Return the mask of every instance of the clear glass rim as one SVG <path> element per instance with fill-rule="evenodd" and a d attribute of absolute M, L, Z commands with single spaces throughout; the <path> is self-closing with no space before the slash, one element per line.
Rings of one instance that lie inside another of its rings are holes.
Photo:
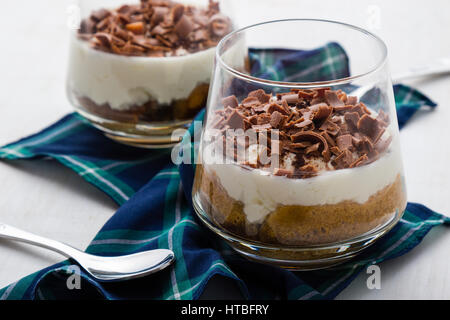
<path fill-rule="evenodd" d="M 302 19 L 282 19 L 267 21 L 247 26 L 236 30 L 230 33 L 220 40 L 216 48 L 216 60 L 221 67 L 241 79 L 267 86 L 294 88 L 301 87 L 314 87 L 314 88 L 345 84 L 352 82 L 359 79 L 367 77 L 375 73 L 385 65 L 387 61 L 388 51 L 387 46 L 381 38 L 371 32 L 359 27 L 349 24 L 332 20 L 320 19 Z M 243 73 L 228 65 L 222 58 L 220 53 L 225 44 L 233 37 L 237 34 L 245 31 L 265 25 L 280 23 L 282 22 L 313 22 L 333 24 L 341 26 L 364 34 L 375 41 L 379 46 L 382 51 L 382 57 L 378 63 L 372 68 L 369 71 L 348 77 L 324 81 L 306 82 L 300 82 L 276 81 L 259 78 Z"/>

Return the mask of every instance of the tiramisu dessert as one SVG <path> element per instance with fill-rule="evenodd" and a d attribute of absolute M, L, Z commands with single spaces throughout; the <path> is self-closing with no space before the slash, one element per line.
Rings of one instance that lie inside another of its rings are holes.
<path fill-rule="evenodd" d="M 143 122 L 163 122 L 190 119 L 205 106 L 216 46 L 220 39 L 232 30 L 230 18 L 220 12 L 219 4 L 211 0 L 206 7 L 188 5 L 168 0 L 141 0 L 140 3 L 127 5 L 112 9 L 106 8 L 95 11 L 87 18 L 82 21 L 80 28 L 71 45 L 68 84 L 69 94 L 76 105 L 89 113 L 102 118 L 120 122 L 134 123 Z"/>
<path fill-rule="evenodd" d="M 343 91 L 321 88 L 312 90 L 299 90 L 273 95 L 260 90 L 253 91 L 244 99 L 240 101 L 234 96 L 224 98 L 221 106 L 207 124 L 204 134 L 215 138 L 209 142 L 203 140 L 200 152 L 201 162 L 197 167 L 194 189 L 194 199 L 216 225 L 240 237 L 269 244 L 296 246 L 327 244 L 352 239 L 371 232 L 400 217 L 406 205 L 402 163 L 395 125 L 381 109 L 377 112 L 369 108 L 355 97 L 347 96 Z"/>

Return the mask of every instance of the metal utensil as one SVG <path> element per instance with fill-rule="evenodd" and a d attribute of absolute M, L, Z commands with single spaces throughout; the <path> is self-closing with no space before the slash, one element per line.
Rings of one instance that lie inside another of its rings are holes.
<path fill-rule="evenodd" d="M 393 84 L 397 84 L 401 82 L 413 79 L 429 77 L 450 74 L 450 58 L 444 58 L 432 63 L 424 66 L 414 67 L 407 71 L 403 73 L 392 76 L 392 80 Z M 361 97 L 368 91 L 373 88 L 369 87 L 361 87 L 347 94 L 349 95 Z"/>
<path fill-rule="evenodd" d="M 163 269 L 170 265 L 175 259 L 174 253 L 170 250 L 164 249 L 159 249 L 141 252 L 135 254 L 113 257 L 105 257 L 88 254 L 63 243 L 32 234 L 7 225 L 0 223 L 0 238 L 3 238 L 27 243 L 54 251 L 66 257 L 75 260 L 86 272 L 99 281 L 108 282 L 117 281 L 121 281 L 144 276 L 154 273 Z"/>
<path fill-rule="evenodd" d="M 433 63 L 426 65 L 422 66 L 414 67 L 409 70 L 405 72 L 400 74 L 394 75 L 392 79 L 393 83 L 398 83 L 407 80 L 418 78 L 429 77 L 447 74 L 450 74 L 450 58 L 442 58 Z"/>

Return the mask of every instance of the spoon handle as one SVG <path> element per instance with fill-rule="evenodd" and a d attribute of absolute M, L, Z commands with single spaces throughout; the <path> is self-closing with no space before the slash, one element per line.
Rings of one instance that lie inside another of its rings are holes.
<path fill-rule="evenodd" d="M 0 238 L 3 238 L 26 243 L 37 246 L 54 251 L 68 258 L 76 258 L 80 252 L 80 251 L 72 247 L 57 241 L 39 236 L 16 228 L 2 223 L 0 223 Z"/>
<path fill-rule="evenodd" d="M 450 74 L 450 58 L 444 58 L 430 64 L 423 66 L 413 68 L 403 73 L 394 75 L 392 78 L 392 84 L 398 84 L 402 82 L 402 81 L 420 78 L 423 77 L 430 77 L 434 76 Z M 346 94 L 361 97 L 373 87 L 362 86 Z"/>
<path fill-rule="evenodd" d="M 393 76 L 393 83 L 399 83 L 402 81 L 417 78 L 433 76 L 441 75 L 450 73 L 450 58 L 443 58 L 427 65 L 414 67 L 407 71 L 403 73 Z"/>

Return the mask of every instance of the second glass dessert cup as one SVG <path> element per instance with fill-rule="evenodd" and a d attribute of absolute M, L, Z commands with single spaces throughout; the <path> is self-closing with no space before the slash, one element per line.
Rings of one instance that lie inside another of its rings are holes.
<path fill-rule="evenodd" d="M 68 98 L 77 112 L 109 137 L 123 143 L 143 147 L 167 147 L 179 142 L 172 139 L 172 132 L 177 129 L 186 127 L 200 110 L 205 107 L 213 64 L 215 48 L 220 39 L 232 30 L 232 23 L 228 6 L 213 0 L 179 1 L 115 0 L 79 0 L 81 20 L 77 31 L 73 32 L 71 39 L 67 85 Z"/>
<path fill-rule="evenodd" d="M 291 269 L 308 270 L 328 267 L 347 261 L 387 233 L 401 218 L 406 206 L 406 194 L 393 89 L 387 63 L 387 48 L 379 38 L 362 29 L 333 21 L 299 19 L 268 22 L 252 26 L 233 32 L 222 40 L 217 47 L 215 69 L 200 146 L 193 191 L 193 202 L 196 213 L 205 225 L 229 243 L 236 251 L 250 259 Z"/>

